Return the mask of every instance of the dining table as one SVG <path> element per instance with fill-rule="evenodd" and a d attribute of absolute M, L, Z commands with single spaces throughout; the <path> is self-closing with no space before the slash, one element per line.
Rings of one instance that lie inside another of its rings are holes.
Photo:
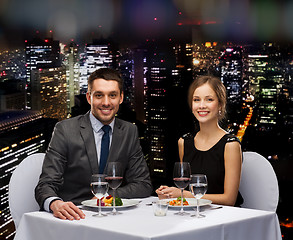
<path fill-rule="evenodd" d="M 41 211 L 26 213 L 22 216 L 20 223 L 16 231 L 15 240 L 50 240 L 54 239 L 71 240 L 93 239 L 122 240 L 176 240 L 180 239 L 189 240 L 260 240 L 281 240 L 282 238 L 277 214 L 273 212 L 236 207 L 208 204 L 200 207 L 200 213 L 206 216 L 202 218 L 190 217 L 196 212 L 192 206 L 184 209 L 191 214 L 182 216 L 174 214 L 179 210 L 178 207 L 169 207 L 166 216 L 155 216 L 152 207 L 152 203 L 159 199 L 156 197 L 150 197 L 142 199 L 135 199 L 134 204 L 116 209 L 122 214 L 101 217 L 93 216 L 98 213 L 96 206 L 81 206 L 86 216 L 83 220 L 62 220 L 54 217 L 52 213 Z M 104 208 L 103 213 L 111 211 Z"/>

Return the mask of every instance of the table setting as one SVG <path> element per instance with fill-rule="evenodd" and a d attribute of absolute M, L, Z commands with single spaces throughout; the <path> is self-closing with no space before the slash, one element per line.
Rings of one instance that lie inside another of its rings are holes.
<path fill-rule="evenodd" d="M 223 240 L 247 239 L 254 240 L 281 240 L 280 227 L 276 213 L 272 212 L 218 205 L 209 200 L 202 198 L 209 186 L 205 175 L 191 174 L 188 164 L 180 164 L 174 167 L 174 184 L 181 189 L 189 188 L 195 198 L 178 198 L 160 199 L 155 196 L 146 198 L 128 199 L 115 196 L 115 191 L 120 185 L 122 181 L 119 164 L 113 164 L 110 171 L 105 174 L 96 174 L 92 176 L 91 187 L 94 198 L 83 201 L 79 207 L 85 212 L 85 219 L 71 221 L 58 219 L 48 212 L 33 212 L 24 214 L 16 233 L 15 240 L 63 239 L 64 240 L 94 239 L 147 240 L 165 240 L 175 240 L 179 239 L 192 240 L 218 239 Z M 113 189 L 113 196 L 108 196 L 107 191 L 109 187 Z"/>
<path fill-rule="evenodd" d="M 115 215 L 107 215 L 107 217 L 97 217 L 92 215 L 97 214 L 98 208 L 93 206 L 91 210 L 82 207 L 86 217 L 78 221 L 74 221 L 62 220 L 54 217 L 51 213 L 43 212 L 38 212 L 26 213 L 22 218 L 16 235 L 15 240 L 59 239 L 93 239 L 97 236 L 109 239 L 119 239 L 124 240 L 133 239 L 137 240 L 150 239 L 168 239 L 172 240 L 183 238 L 187 240 L 196 239 L 208 239 L 233 240 L 237 239 L 268 240 L 281 240 L 279 224 L 277 216 L 274 212 L 270 212 L 209 204 L 205 206 L 201 206 L 200 213 L 204 213 L 205 218 L 198 218 L 189 216 L 196 212 L 194 208 L 189 208 L 183 209 L 191 214 L 189 215 L 179 216 L 175 214 L 180 209 L 169 207 L 165 216 L 156 216 L 153 206 L 153 202 L 159 201 L 157 197 L 150 197 L 143 199 L 130 199 L 140 202 L 134 206 L 126 207 L 120 210 L 123 214 Z M 103 210 L 104 213 L 112 210 L 111 207 L 108 211 Z"/>
<path fill-rule="evenodd" d="M 164 199 L 154 201 L 145 205 L 153 205 L 154 216 L 166 216 L 168 209 L 175 210 L 174 214 L 181 216 L 188 215 L 199 218 L 206 217 L 202 214 L 199 214 L 200 210 L 200 207 L 213 204 L 211 200 L 201 199 L 207 191 L 208 186 L 207 177 L 203 174 L 191 174 L 190 164 L 187 162 L 177 162 L 174 164 L 173 177 L 174 183 L 181 191 L 181 197 Z M 123 213 L 119 210 L 123 210 L 137 206 L 142 201 L 133 199 L 122 199 L 115 197 L 115 190 L 121 185 L 123 178 L 121 164 L 118 162 L 110 162 L 106 168 L 106 174 L 93 174 L 91 178 L 91 190 L 95 198 L 81 202 L 81 208 L 87 210 L 96 211 L 98 208 L 98 214 L 94 214 L 93 216 L 102 217 L 109 215 L 118 215 Z M 188 186 L 194 198 L 183 198 L 183 190 L 187 188 Z M 106 194 L 109 187 L 113 190 L 113 196 Z M 196 210 L 196 213 L 191 215 L 187 210 L 192 210 Z M 120 203 L 119 206 L 116 206 L 117 199 Z M 107 214 L 102 213 L 102 210 L 107 212 Z"/>

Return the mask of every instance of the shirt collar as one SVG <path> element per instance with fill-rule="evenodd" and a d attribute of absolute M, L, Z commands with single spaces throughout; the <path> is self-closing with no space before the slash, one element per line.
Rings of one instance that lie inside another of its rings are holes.
<path fill-rule="evenodd" d="M 92 113 L 91 111 L 90 113 L 90 120 L 92 127 L 96 133 L 99 132 L 104 125 L 104 124 L 101 123 Z M 108 125 L 111 127 L 111 131 L 113 132 L 115 120 L 115 117 L 112 122 Z"/>

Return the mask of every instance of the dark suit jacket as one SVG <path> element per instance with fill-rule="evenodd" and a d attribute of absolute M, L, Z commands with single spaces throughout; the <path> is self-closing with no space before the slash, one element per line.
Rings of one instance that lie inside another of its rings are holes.
<path fill-rule="evenodd" d="M 42 173 L 35 191 L 35 197 L 41 208 L 46 198 L 54 196 L 59 197 L 65 201 L 71 201 L 76 204 L 80 204 L 81 201 L 91 199 L 93 195 L 90 190 L 91 175 L 98 172 L 99 167 L 93 131 L 90 121 L 89 113 L 69 119 L 57 123 L 43 163 Z M 138 137 L 137 127 L 130 123 L 116 118 L 113 131 L 111 147 L 109 152 L 108 161 L 116 161 L 121 162 L 124 172 L 124 177 L 122 185 L 116 190 L 117 196 L 123 198 L 137 198 L 150 196 L 152 192 L 152 187 L 150 179 L 148 167 L 144 159 Z M 109 190 L 110 195 L 112 190 Z"/>

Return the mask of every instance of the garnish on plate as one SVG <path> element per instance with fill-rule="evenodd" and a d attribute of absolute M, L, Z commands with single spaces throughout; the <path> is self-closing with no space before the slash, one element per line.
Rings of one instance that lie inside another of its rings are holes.
<path fill-rule="evenodd" d="M 101 200 L 101 206 L 113 206 L 113 197 L 114 196 L 110 195 L 106 197 L 103 197 Z M 115 205 L 118 206 L 122 206 L 123 204 L 122 200 L 120 199 L 122 198 L 116 197 L 115 200 Z M 99 199 L 97 199 L 97 205 L 99 205 Z"/>
<path fill-rule="evenodd" d="M 170 201 L 169 200 L 169 205 L 174 206 L 181 206 L 181 197 L 178 197 L 177 199 Z M 188 201 L 184 198 L 183 199 L 183 206 L 188 206 L 189 205 Z"/>

